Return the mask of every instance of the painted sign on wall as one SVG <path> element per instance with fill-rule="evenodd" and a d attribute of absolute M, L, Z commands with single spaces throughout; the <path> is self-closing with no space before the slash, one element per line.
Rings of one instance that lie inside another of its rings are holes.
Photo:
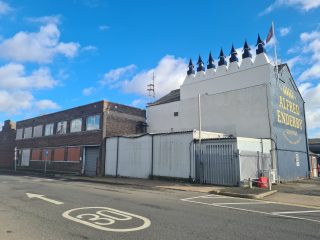
<path fill-rule="evenodd" d="M 276 109 L 277 115 L 276 122 L 285 128 L 283 132 L 283 137 L 291 144 L 296 144 L 300 143 L 302 138 L 301 135 L 303 129 L 304 123 L 302 119 L 303 117 L 300 106 L 299 105 L 301 101 L 297 97 L 295 92 L 287 86 L 281 82 L 279 85 L 280 90 L 279 92 L 277 110 Z"/>

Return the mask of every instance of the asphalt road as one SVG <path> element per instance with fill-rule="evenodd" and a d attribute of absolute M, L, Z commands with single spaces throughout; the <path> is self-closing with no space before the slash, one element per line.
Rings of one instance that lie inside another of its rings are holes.
<path fill-rule="evenodd" d="M 213 195 L 208 196 L 198 193 L 168 190 L 144 189 L 128 186 L 75 182 L 53 179 L 23 176 L 0 175 L 0 239 L 43 240 L 102 239 L 175 239 L 229 239 L 278 239 L 320 239 L 320 210 L 316 209 L 251 200 L 217 196 Z M 39 197 L 30 194 L 28 198 L 27 193 L 44 195 Z"/>

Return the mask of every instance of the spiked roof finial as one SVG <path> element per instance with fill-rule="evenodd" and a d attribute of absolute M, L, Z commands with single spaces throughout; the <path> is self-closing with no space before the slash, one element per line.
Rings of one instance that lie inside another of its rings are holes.
<path fill-rule="evenodd" d="M 214 61 L 212 55 L 210 50 L 210 52 L 208 62 L 207 69 L 215 68 Z"/>
<path fill-rule="evenodd" d="M 204 71 L 205 71 L 205 67 L 203 66 L 204 64 L 202 60 L 200 54 L 199 56 L 197 64 L 198 65 L 197 69 L 197 72 Z"/>
<path fill-rule="evenodd" d="M 225 59 L 225 55 L 222 48 L 221 48 L 219 56 L 219 59 L 218 66 L 227 65 L 227 63 Z"/>
<path fill-rule="evenodd" d="M 264 48 L 265 43 L 262 41 L 260 35 L 258 34 L 257 44 L 255 45 L 259 48 L 256 49 L 256 53 L 257 55 L 259 54 L 264 53 L 266 52 Z"/>
<path fill-rule="evenodd" d="M 246 40 L 245 39 L 244 47 L 243 45 L 243 50 L 242 59 L 248 58 L 252 58 L 252 54 L 250 52 L 251 49 L 248 44 Z"/>
<path fill-rule="evenodd" d="M 230 54 L 231 55 L 229 59 L 231 64 L 232 61 L 233 62 L 238 62 L 237 53 L 235 49 L 233 43 L 232 46 Z"/>
<path fill-rule="evenodd" d="M 192 62 L 191 57 L 189 63 L 188 68 L 187 75 L 195 74 L 194 67 L 193 63 Z"/>

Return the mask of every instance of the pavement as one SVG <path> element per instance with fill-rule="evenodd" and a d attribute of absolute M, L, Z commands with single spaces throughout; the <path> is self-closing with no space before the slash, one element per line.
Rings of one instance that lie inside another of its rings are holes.
<path fill-rule="evenodd" d="M 45 176 L 65 180 L 63 181 L 84 182 L 88 182 L 111 185 L 121 185 L 144 189 L 159 189 L 195 192 L 207 194 L 214 194 L 234 197 L 254 199 L 262 199 L 275 202 L 284 203 L 300 206 L 310 206 L 320 208 L 320 178 L 308 179 L 273 185 L 271 190 L 255 187 L 251 189 L 246 187 L 231 187 L 210 185 L 196 184 L 180 181 L 175 181 L 163 179 L 160 180 L 152 179 L 126 178 L 122 177 L 93 177 L 69 175 L 50 174 Z M 21 172 L 17 174 L 27 174 L 22 172 Z"/>

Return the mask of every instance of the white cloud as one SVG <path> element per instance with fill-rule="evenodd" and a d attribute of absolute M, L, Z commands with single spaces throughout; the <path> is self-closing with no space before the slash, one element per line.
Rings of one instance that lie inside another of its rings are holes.
<path fill-rule="evenodd" d="M 58 104 L 50 100 L 46 99 L 42 100 L 36 101 L 34 105 L 40 110 L 52 109 L 55 110 L 60 108 Z"/>
<path fill-rule="evenodd" d="M 147 103 L 150 102 L 150 98 L 148 102 L 148 100 L 147 97 L 143 97 L 145 98 L 141 98 L 133 100 L 130 105 L 134 107 L 143 108 L 145 107 Z"/>
<path fill-rule="evenodd" d="M 9 92 L 5 90 L 0 90 L 0 110 L 1 112 L 5 112 L 9 114 L 15 114 L 22 110 L 30 109 L 32 105 L 32 102 L 34 98 L 32 94 L 30 92 L 24 91 L 17 91 Z"/>
<path fill-rule="evenodd" d="M 134 93 L 143 96 L 147 96 L 147 85 L 151 83 L 154 72 L 155 76 L 155 90 L 157 98 L 162 96 L 166 94 L 172 90 L 179 88 L 183 82 L 185 78 L 187 69 L 187 64 L 185 59 L 180 58 L 176 58 L 170 55 L 167 55 L 161 59 L 156 67 L 151 69 L 142 71 L 135 73 L 137 67 L 133 64 L 123 67 L 112 70 L 104 74 L 103 79 L 99 81 L 101 85 L 108 85 L 109 88 L 117 88 L 121 90 L 126 93 Z M 141 104 L 140 100 L 137 100 L 131 103 L 137 105 Z"/>
<path fill-rule="evenodd" d="M 58 82 L 52 78 L 49 68 L 42 67 L 34 71 L 29 75 L 26 75 L 24 66 L 20 64 L 12 63 L 8 64 L 0 67 L 0 88 L 8 90 L 9 89 L 37 89 L 50 88 L 54 87 Z"/>
<path fill-rule="evenodd" d="M 320 39 L 319 41 L 320 35 L 320 31 L 314 31 L 310 32 L 305 32 L 300 35 L 300 39 L 303 46 L 302 49 L 303 49 L 303 53 L 307 54 L 311 54 L 311 66 L 310 66 L 303 72 L 302 73 L 298 79 L 298 80 L 303 81 L 309 80 L 312 79 L 320 78 Z"/>
<path fill-rule="evenodd" d="M 25 68 L 23 65 L 15 63 L 10 63 L 0 67 L 0 111 L 10 115 L 19 113 L 24 110 L 45 109 L 55 109 L 59 106 L 53 102 L 49 100 L 36 100 L 32 94 L 32 90 L 50 88 L 52 88 L 57 85 L 57 81 L 52 77 L 49 69 L 45 67 L 41 67 L 35 70 L 29 74 L 26 74 Z"/>
<path fill-rule="evenodd" d="M 89 46 L 86 46 L 82 48 L 81 47 L 81 51 L 96 51 L 97 49 L 97 47 L 91 45 L 87 45 Z"/>
<path fill-rule="evenodd" d="M 126 80 L 121 83 L 121 88 L 124 92 L 129 93 L 135 93 L 141 95 L 146 95 L 147 93 L 146 89 L 148 84 L 152 81 L 153 73 L 155 74 L 155 88 L 156 96 L 160 97 L 166 94 L 172 90 L 179 88 L 183 82 L 185 78 L 187 69 L 187 64 L 185 59 L 180 58 L 176 58 L 170 55 L 165 55 L 167 56 L 163 57 L 155 68 L 145 71 L 139 73 L 129 80 Z"/>
<path fill-rule="evenodd" d="M 3 1 L 0 1 L 0 15 L 5 15 L 12 11 L 13 10 L 11 6 L 7 3 Z"/>
<path fill-rule="evenodd" d="M 60 31 L 57 25 L 53 23 L 49 23 L 40 27 L 39 32 L 27 32 L 21 31 L 17 33 L 11 38 L 3 40 L 0 44 L 0 57 L 6 59 L 14 61 L 25 62 L 50 63 L 56 55 L 60 54 L 70 58 L 74 57 L 76 55 L 80 45 L 79 43 L 71 42 L 68 43 L 60 42 Z"/>
<path fill-rule="evenodd" d="M 299 86 L 299 89 L 306 103 L 306 111 L 307 125 L 309 130 L 311 129 L 320 128 L 320 120 L 319 122 L 320 116 L 320 84 L 314 86 L 310 83 L 304 83 Z"/>
<path fill-rule="evenodd" d="M 98 27 L 100 31 L 105 31 L 109 29 L 110 27 L 106 25 L 101 25 Z"/>
<path fill-rule="evenodd" d="M 314 65 L 303 72 L 298 79 L 299 80 L 304 81 L 308 80 L 312 78 L 320 78 L 320 63 L 316 63 L 318 64 L 314 64 Z"/>
<path fill-rule="evenodd" d="M 19 114 L 22 110 L 36 111 L 48 109 L 59 109 L 60 107 L 54 102 L 50 100 L 44 99 L 46 100 L 36 100 L 30 91 L 12 91 L 0 90 L 0 112 L 4 112 L 8 115 Z"/>
<path fill-rule="evenodd" d="M 320 7 L 320 0 L 276 0 L 274 3 L 269 6 L 263 11 L 259 14 L 260 16 L 265 15 L 273 11 L 278 8 L 282 7 L 283 6 L 293 7 L 297 8 L 302 11 L 306 12 L 316 8 Z"/>
<path fill-rule="evenodd" d="M 30 22 L 45 24 L 49 24 L 49 23 L 57 25 L 61 23 L 61 16 L 59 15 L 54 15 L 50 16 L 34 17 L 30 17 L 26 19 Z"/>
<path fill-rule="evenodd" d="M 313 31 L 309 33 L 305 32 L 300 35 L 300 38 L 302 42 L 308 42 L 308 41 L 316 39 L 320 37 L 320 32 L 317 31 Z"/>
<path fill-rule="evenodd" d="M 95 89 L 94 87 L 89 87 L 84 89 L 83 88 L 82 94 L 85 96 L 90 96 L 92 94 L 94 94 L 92 93 L 96 90 Z"/>
<path fill-rule="evenodd" d="M 286 62 L 288 65 L 290 69 L 294 68 L 294 66 L 302 61 L 303 61 L 303 57 L 301 56 L 298 56 L 294 57 L 286 61 Z"/>
<path fill-rule="evenodd" d="M 287 35 L 291 32 L 291 28 L 289 27 L 281 27 L 279 31 L 280 31 L 280 35 L 283 37 Z"/>
<path fill-rule="evenodd" d="M 111 70 L 109 72 L 105 73 L 103 77 L 100 81 L 100 84 L 105 85 L 112 85 L 122 78 L 126 78 L 131 75 L 133 74 L 136 69 L 136 66 L 133 64 L 127 66 Z"/>

